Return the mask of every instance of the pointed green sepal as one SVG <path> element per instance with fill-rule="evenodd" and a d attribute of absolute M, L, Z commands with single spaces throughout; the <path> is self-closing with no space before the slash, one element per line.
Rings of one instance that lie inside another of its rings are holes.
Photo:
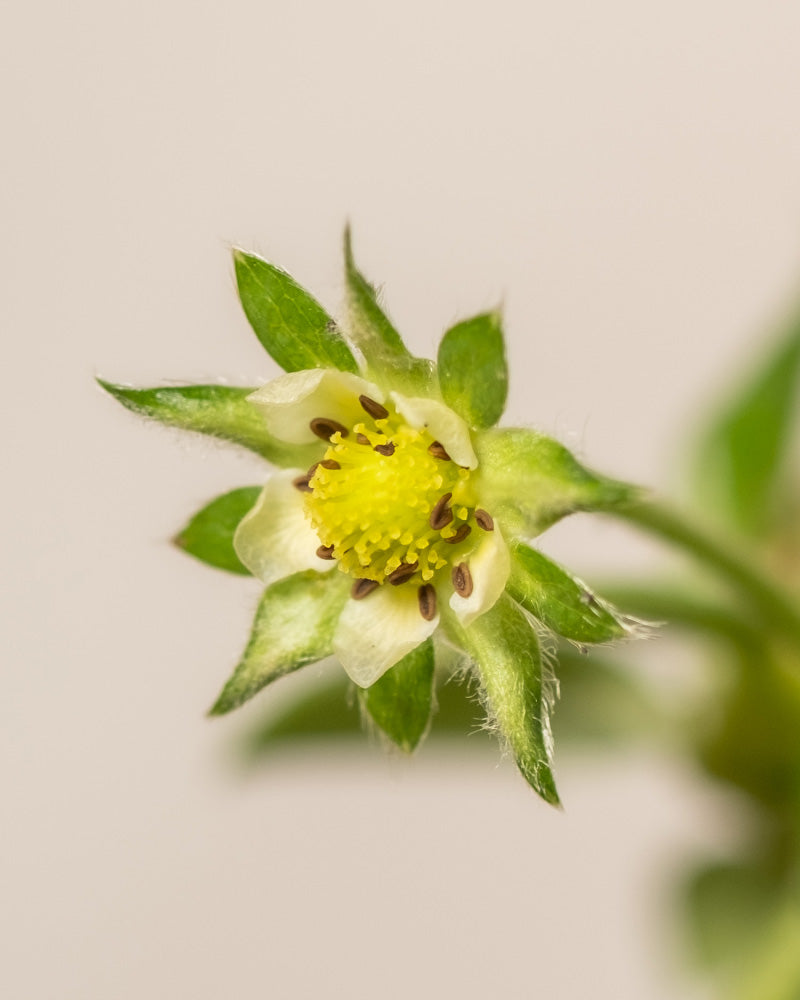
<path fill-rule="evenodd" d="M 550 723 L 552 703 L 551 691 L 544 677 L 541 653 L 537 635 L 521 608 L 505 593 L 489 611 L 485 612 L 466 628 L 462 628 L 451 615 L 447 617 L 446 626 L 456 644 L 463 648 L 474 662 L 485 696 L 490 719 L 509 746 L 522 774 L 534 790 L 550 804 L 560 805 L 551 766 L 552 742 Z"/>
<path fill-rule="evenodd" d="M 800 308 L 782 338 L 752 378 L 748 379 L 734 398 L 718 413 L 702 441 L 696 461 L 696 493 L 702 508 L 721 515 L 729 526 L 751 537 L 762 537 L 774 529 L 776 517 L 780 515 L 780 495 L 790 469 L 786 460 L 792 453 L 791 446 L 800 382 Z"/>
<path fill-rule="evenodd" d="M 240 661 L 209 714 L 222 715 L 243 704 L 266 685 L 301 667 L 331 655 L 334 630 L 349 592 L 349 580 L 341 573 L 322 574 L 309 570 L 284 578 L 266 589 L 258 606 L 249 641 Z"/>
<path fill-rule="evenodd" d="M 263 347 L 286 372 L 326 367 L 356 373 L 358 367 L 350 349 L 333 320 L 316 300 L 287 273 L 257 256 L 235 248 L 233 254 L 238 293 L 246 316 Z"/>
<path fill-rule="evenodd" d="M 376 725 L 398 746 L 407 753 L 413 752 L 428 728 L 432 709 L 434 669 L 434 655 L 432 639 L 428 639 L 407 655 L 373 684 L 361 692 L 362 704 Z"/>
<path fill-rule="evenodd" d="M 630 635 L 632 623 L 619 614 L 613 607 L 595 596 L 583 582 L 573 577 L 562 568 L 539 552 L 523 544 L 518 544 L 512 549 L 511 570 L 506 589 L 517 602 L 552 631 L 573 642 L 594 644 L 618 640 Z"/>
<path fill-rule="evenodd" d="M 438 373 L 443 400 L 473 427 L 481 429 L 488 428 L 497 423 L 505 407 L 508 385 L 508 373 L 500 312 L 496 311 L 482 314 L 456 324 L 445 333 L 438 350 Z"/>
<path fill-rule="evenodd" d="M 253 507 L 261 492 L 261 486 L 236 489 L 216 498 L 197 512 L 173 540 L 178 547 L 203 562 L 213 567 L 244 575 L 250 575 L 249 570 L 242 564 L 233 547 L 233 535 L 244 515 Z"/>
<path fill-rule="evenodd" d="M 381 307 L 376 289 L 358 270 L 353 257 L 350 230 L 347 226 L 344 237 L 345 273 L 349 319 L 349 336 L 364 358 L 368 376 L 380 384 L 385 383 L 402 392 L 411 395 L 425 394 L 434 382 L 434 366 L 429 360 L 416 358 L 408 351 L 401 337 Z"/>
<path fill-rule="evenodd" d="M 493 516 L 498 517 L 509 534 L 533 537 L 566 515 L 579 511 L 607 511 L 630 504 L 639 497 L 640 491 L 630 485 L 603 477 L 584 468 L 566 447 L 552 439 L 529 429 L 510 428 L 490 430 L 476 436 L 474 442 L 478 458 L 480 483 L 479 490 L 483 505 Z"/>
<path fill-rule="evenodd" d="M 126 408 L 140 415 L 170 426 L 219 438 L 247 448 L 280 467 L 306 468 L 321 457 L 321 449 L 316 445 L 294 445 L 278 440 L 267 431 L 263 418 L 246 398 L 255 389 L 213 385 L 174 386 L 150 388 L 135 388 L 114 384 L 98 378 L 98 384 Z"/>

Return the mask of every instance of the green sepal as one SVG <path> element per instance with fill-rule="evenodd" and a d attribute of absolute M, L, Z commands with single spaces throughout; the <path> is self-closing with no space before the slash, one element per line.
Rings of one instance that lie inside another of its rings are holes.
<path fill-rule="evenodd" d="M 197 512 L 173 540 L 175 545 L 201 561 L 213 567 L 244 575 L 251 575 L 234 551 L 233 535 L 241 519 L 254 505 L 261 491 L 262 486 L 238 488 L 216 498 Z"/>
<path fill-rule="evenodd" d="M 800 384 L 800 309 L 798 309 L 783 337 L 752 378 L 748 379 L 737 394 L 715 417 L 708 431 L 703 435 L 695 464 L 696 494 L 703 510 L 711 507 L 714 514 L 721 515 L 729 526 L 751 537 L 762 537 L 772 531 L 781 512 L 781 488 L 786 486 L 786 457 L 791 453 L 792 433 Z"/>
<path fill-rule="evenodd" d="M 560 805 L 551 766 L 552 739 L 550 725 L 551 691 L 543 675 L 543 666 L 538 637 L 522 609 L 508 596 L 503 594 L 493 607 L 464 629 L 453 616 L 448 614 L 445 626 L 453 641 L 467 652 L 475 665 L 486 700 L 490 718 L 510 747 L 522 775 L 536 792 L 547 802 L 554 805 Z"/>
<path fill-rule="evenodd" d="M 233 254 L 238 293 L 246 316 L 263 347 L 286 372 L 319 368 L 333 368 L 349 372 L 358 372 L 358 366 L 350 349 L 335 323 L 319 303 L 286 272 L 257 256 L 235 248 Z"/>
<path fill-rule="evenodd" d="M 213 385 L 199 385 L 146 388 L 133 388 L 115 384 L 98 378 L 97 383 L 126 408 L 140 415 L 167 425 L 216 437 L 245 447 L 278 466 L 293 468 L 306 468 L 321 457 L 321 449 L 316 445 L 294 445 L 278 440 L 267 431 L 263 418 L 246 398 L 255 389 Z"/>
<path fill-rule="evenodd" d="M 535 431 L 519 428 L 489 430 L 475 437 L 474 442 L 479 463 L 477 488 L 483 505 L 493 517 L 499 517 L 505 531 L 510 535 L 533 537 L 566 515 L 579 511 L 603 511 L 625 506 L 639 497 L 639 491 L 630 485 L 603 477 L 584 468 L 564 445 Z"/>
<path fill-rule="evenodd" d="M 612 607 L 595 596 L 584 584 L 539 552 L 519 542 L 512 550 L 511 570 L 506 589 L 517 602 L 552 631 L 573 642 L 595 644 L 621 639 L 630 634 L 630 624 Z"/>
<path fill-rule="evenodd" d="M 410 395 L 428 394 L 435 380 L 435 370 L 431 361 L 414 357 L 408 350 L 399 334 L 379 304 L 377 290 L 357 269 L 352 252 L 350 229 L 346 227 L 344 238 L 345 273 L 349 319 L 348 335 L 364 358 L 367 377 Z"/>
<path fill-rule="evenodd" d="M 349 583 L 344 574 L 335 572 L 322 574 L 310 569 L 282 579 L 266 589 L 258 606 L 249 641 L 239 663 L 208 714 L 222 715 L 243 704 L 266 685 L 299 668 L 331 655 L 334 631 L 349 591 Z"/>
<path fill-rule="evenodd" d="M 443 399 L 454 410 L 472 427 L 480 429 L 488 428 L 497 423 L 505 408 L 508 386 L 508 373 L 500 312 L 496 311 L 482 314 L 461 322 L 450 328 L 444 335 L 438 349 L 438 376 Z"/>
<path fill-rule="evenodd" d="M 432 710 L 434 669 L 433 640 L 427 639 L 408 654 L 367 689 L 361 692 L 362 705 L 379 728 L 398 746 L 407 753 L 413 752 L 425 733 L 429 724 Z"/>

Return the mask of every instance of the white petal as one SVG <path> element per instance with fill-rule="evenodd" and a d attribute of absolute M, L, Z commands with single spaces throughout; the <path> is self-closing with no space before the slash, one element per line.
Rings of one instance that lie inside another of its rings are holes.
<path fill-rule="evenodd" d="M 242 520 L 236 530 L 233 542 L 236 553 L 247 568 L 257 577 L 268 583 L 302 570 L 312 569 L 323 572 L 333 569 L 336 561 L 320 559 L 315 553 L 321 542 L 304 515 L 303 494 L 292 485 L 292 480 L 302 474 L 302 470 L 280 470 L 270 478 L 252 509 Z"/>
<path fill-rule="evenodd" d="M 383 585 L 361 600 L 348 600 L 340 617 L 333 640 L 334 652 L 351 679 L 362 688 L 369 687 L 390 668 L 432 634 L 439 623 L 438 613 L 432 621 L 424 620 L 419 611 L 417 587 L 407 584 L 397 587 Z"/>
<path fill-rule="evenodd" d="M 366 415 L 358 400 L 359 395 L 364 394 L 382 403 L 385 397 L 378 387 L 354 374 L 331 369 L 315 369 L 284 374 L 267 383 L 247 397 L 264 415 L 269 431 L 281 440 L 299 444 L 318 440 L 309 426 L 311 420 L 318 418 L 332 418 L 349 429 L 358 421 L 364 419 Z"/>
<path fill-rule="evenodd" d="M 434 399 L 406 397 L 392 391 L 391 396 L 398 411 L 411 426 L 417 429 L 426 428 L 435 440 L 439 441 L 456 464 L 471 469 L 477 468 L 478 462 L 471 443 L 469 428 L 465 421 L 446 405 Z"/>
<path fill-rule="evenodd" d="M 454 592 L 450 599 L 450 606 L 458 617 L 462 625 L 467 626 L 476 618 L 491 608 L 503 593 L 510 571 L 510 554 L 499 528 L 496 523 L 493 531 L 484 533 L 483 539 L 468 560 L 468 564 L 473 583 L 472 593 L 466 598 Z"/>

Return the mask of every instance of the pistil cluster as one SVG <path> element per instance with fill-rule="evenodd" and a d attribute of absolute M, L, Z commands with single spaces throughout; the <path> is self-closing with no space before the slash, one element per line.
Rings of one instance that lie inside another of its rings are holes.
<path fill-rule="evenodd" d="M 443 445 L 424 428 L 412 428 L 398 413 L 364 394 L 358 400 L 366 418 L 349 428 L 323 415 L 310 421 L 311 431 L 330 444 L 322 460 L 293 482 L 305 495 L 305 511 L 319 538 L 318 557 L 338 561 L 339 569 L 355 578 L 350 595 L 360 601 L 381 586 L 417 585 L 420 615 L 431 622 L 437 614 L 437 587 L 447 580 L 447 569 L 453 589 L 463 597 L 469 597 L 474 587 L 468 560 L 476 546 L 475 528 L 483 532 L 495 529 L 491 515 L 477 507 L 468 469 L 455 464 Z"/>

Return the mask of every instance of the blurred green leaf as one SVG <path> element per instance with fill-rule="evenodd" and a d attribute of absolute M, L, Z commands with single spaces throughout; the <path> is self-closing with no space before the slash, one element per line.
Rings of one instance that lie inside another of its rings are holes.
<path fill-rule="evenodd" d="M 306 468 L 321 456 L 318 445 L 293 445 L 278 440 L 269 433 L 262 417 L 246 398 L 254 389 L 213 385 L 200 385 L 147 388 L 133 388 L 111 383 L 98 378 L 98 384 L 126 408 L 140 415 L 174 427 L 220 438 L 247 448 L 280 467 Z"/>
<path fill-rule="evenodd" d="M 438 371 L 443 400 L 473 427 L 483 429 L 493 426 L 501 417 L 505 407 L 508 387 L 508 373 L 500 312 L 489 312 L 461 322 L 450 328 L 444 335 L 438 349 Z"/>
<path fill-rule="evenodd" d="M 333 634 L 349 591 L 348 581 L 342 573 L 323 574 L 309 570 L 284 578 L 266 589 L 258 606 L 250 638 L 241 660 L 210 711 L 211 716 L 224 714 L 241 705 L 269 683 L 301 667 L 331 655 Z"/>
<path fill-rule="evenodd" d="M 247 737 L 247 749 L 251 757 L 259 757 L 312 740 L 334 740 L 361 735 L 360 715 L 351 694 L 352 686 L 343 672 L 338 672 L 334 678 L 322 687 L 315 687 L 255 728 Z M 479 704 L 469 695 L 468 686 L 452 679 L 439 686 L 436 694 L 434 716 L 429 740 L 453 736 L 479 735 L 485 738 L 482 723 L 483 712 Z"/>
<path fill-rule="evenodd" d="M 571 576 L 562 568 L 537 551 L 523 544 L 517 544 L 512 551 L 511 572 L 506 588 L 515 600 L 551 630 L 565 638 L 580 643 L 601 643 L 623 638 L 630 633 L 630 627 L 616 610 L 598 598 L 579 580 Z"/>
<path fill-rule="evenodd" d="M 699 963 L 711 966 L 730 963 L 752 948 L 753 943 L 778 903 L 778 885 L 761 867 L 751 863 L 730 864 L 717 862 L 702 866 L 692 873 L 686 885 L 686 904 L 691 946 Z"/>
<path fill-rule="evenodd" d="M 525 614 L 511 598 L 503 594 L 493 607 L 465 628 L 459 625 L 453 615 L 447 618 L 446 627 L 458 645 L 465 649 L 473 661 L 488 701 L 490 720 L 496 724 L 500 734 L 509 744 L 521 773 L 536 792 L 550 804 L 559 805 L 559 800 L 551 768 L 552 739 L 550 730 L 551 694 L 545 682 L 538 639 Z"/>
<path fill-rule="evenodd" d="M 431 717 L 434 673 L 434 656 L 432 639 L 428 639 L 412 651 L 367 689 L 362 692 L 364 706 L 375 723 L 394 743 L 408 754 L 415 749 L 425 732 Z"/>
<path fill-rule="evenodd" d="M 800 678 L 794 661 L 785 665 L 775 659 L 765 638 L 760 649 L 752 651 L 738 666 L 733 662 L 731 683 L 719 698 L 718 712 L 705 718 L 705 727 L 697 733 L 699 757 L 706 770 L 719 779 L 745 792 L 773 814 L 780 816 L 797 816 L 800 811 Z"/>
<path fill-rule="evenodd" d="M 249 575 L 247 568 L 242 564 L 233 547 L 233 535 L 240 521 L 256 502 L 262 487 L 243 487 L 229 492 L 215 499 L 196 513 L 174 539 L 174 543 L 189 554 L 211 566 L 244 575 Z"/>
<path fill-rule="evenodd" d="M 779 344 L 712 421 L 709 429 L 702 437 L 696 461 L 696 491 L 700 505 L 723 517 L 728 525 L 752 537 L 762 537 L 773 529 L 782 489 L 786 486 L 786 458 L 794 429 L 800 373 L 800 310 L 797 311 Z"/>
<path fill-rule="evenodd" d="M 554 719 L 556 741 L 591 750 L 610 749 L 628 744 L 632 740 L 651 740 L 667 734 L 668 722 L 645 688 L 630 672 L 617 667 L 592 651 L 585 657 L 571 647 L 567 647 L 559 653 L 557 672 L 561 693 L 559 710 Z M 332 679 L 307 691 L 251 730 L 245 739 L 248 756 L 256 758 L 301 745 L 311 740 L 332 742 L 361 735 L 362 728 L 352 686 L 343 672 L 337 671 Z M 429 745 L 446 738 L 471 736 L 489 744 L 483 710 L 464 682 L 453 677 L 438 686 L 431 728 L 427 738 Z"/>
<path fill-rule="evenodd" d="M 353 342 L 363 356 L 367 367 L 367 375 L 380 383 L 385 383 L 412 395 L 424 393 L 433 383 L 434 371 L 432 363 L 425 359 L 417 359 L 407 349 L 401 337 L 379 304 L 377 291 L 357 268 L 353 257 L 350 230 L 347 226 L 344 237 L 345 271 L 349 317 L 349 334 Z"/>
<path fill-rule="evenodd" d="M 246 315 L 260 342 L 277 363 L 287 372 L 325 367 L 357 373 L 358 367 L 351 351 L 335 323 L 317 301 L 284 271 L 256 256 L 235 248 L 233 252 L 236 278 L 240 299 Z"/>
<path fill-rule="evenodd" d="M 782 905 L 769 915 L 769 919 L 757 928 L 757 933 L 743 954 L 738 955 L 731 989 L 726 994 L 733 1000 L 798 1000 L 800 996 L 800 906 L 796 895 L 784 899 Z"/>
<path fill-rule="evenodd" d="M 567 742 L 578 749 L 615 749 L 635 743 L 669 741 L 674 723 L 643 680 L 637 677 L 634 670 L 624 668 L 592 648 L 582 654 L 572 646 L 564 644 L 558 651 L 555 669 L 560 691 L 558 710 L 554 715 L 553 724 L 556 745 L 563 747 Z"/>
<path fill-rule="evenodd" d="M 626 583 L 612 582 L 604 584 L 603 590 L 615 604 L 623 606 L 635 616 L 668 629 L 676 628 L 693 632 L 709 638 L 724 638 L 743 651 L 760 651 L 763 645 L 763 635 L 746 608 L 712 599 L 695 585 L 695 581 L 669 584 L 643 579 L 632 579 Z"/>
<path fill-rule="evenodd" d="M 492 516 L 498 517 L 509 535 L 535 536 L 564 516 L 577 511 L 602 511 L 629 504 L 638 494 L 638 490 L 630 485 L 604 478 L 584 468 L 566 447 L 552 439 L 528 429 L 509 428 L 489 430 L 476 437 L 474 442 L 479 463 L 477 472 L 479 493 L 483 504 Z"/>

